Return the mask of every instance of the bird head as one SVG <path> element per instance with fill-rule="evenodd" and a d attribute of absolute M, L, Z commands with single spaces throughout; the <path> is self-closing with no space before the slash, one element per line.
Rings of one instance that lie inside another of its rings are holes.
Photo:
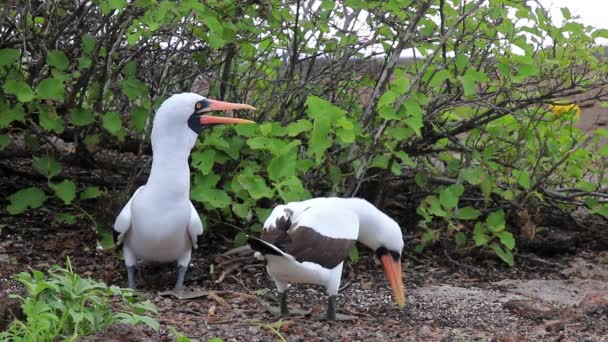
<path fill-rule="evenodd" d="M 389 283 L 393 291 L 397 304 L 402 308 L 405 304 L 405 292 L 402 277 L 401 254 L 401 250 L 390 250 L 384 247 L 380 247 L 375 250 L 375 259 L 381 263 L 384 270 L 385 276 Z"/>
<path fill-rule="evenodd" d="M 183 149 L 189 151 L 195 144 L 198 134 L 206 128 L 214 125 L 223 124 L 238 124 L 255 123 L 252 121 L 243 119 L 210 115 L 211 112 L 244 109 L 256 110 L 252 106 L 245 104 L 232 103 L 209 99 L 195 93 L 182 93 L 173 95 L 164 101 L 157 111 L 154 120 L 152 131 L 152 144 L 154 150 L 165 149 Z"/>
<path fill-rule="evenodd" d="M 403 284 L 402 275 L 401 255 L 404 247 L 403 235 L 400 226 L 393 220 L 386 216 L 382 223 L 369 230 L 360 230 L 359 241 L 373 250 L 374 250 L 374 258 L 377 264 L 381 264 L 384 270 L 384 274 L 392 289 L 397 303 L 402 308 L 405 304 L 405 292 Z"/>
<path fill-rule="evenodd" d="M 209 115 L 208 113 L 216 111 L 222 111 L 243 109 L 254 110 L 257 108 L 247 104 L 232 103 L 209 99 L 202 97 L 201 99 L 194 102 L 191 109 L 191 113 L 188 118 L 187 122 L 189 127 L 197 134 L 207 127 L 220 124 L 239 124 L 256 123 L 253 121 L 244 119 Z"/>

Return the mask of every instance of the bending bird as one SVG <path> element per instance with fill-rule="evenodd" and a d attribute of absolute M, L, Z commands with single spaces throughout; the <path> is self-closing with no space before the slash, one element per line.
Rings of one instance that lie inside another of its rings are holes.
<path fill-rule="evenodd" d="M 405 300 L 402 278 L 401 255 L 404 244 L 401 229 L 394 220 L 365 200 L 357 198 L 337 198 L 318 198 L 276 206 L 266 221 L 260 238 L 248 236 L 248 243 L 255 252 L 255 256 L 266 261 L 266 269 L 279 291 L 281 315 L 285 316 L 289 314 L 287 303 L 287 288 L 290 283 L 304 283 L 325 286 L 328 297 L 326 319 L 331 320 L 336 319 L 336 298 L 340 284 L 343 262 L 348 257 L 349 251 L 357 241 L 374 250 L 375 258 L 381 263 L 399 306 L 403 307 Z"/>
<path fill-rule="evenodd" d="M 192 248 L 197 248 L 197 237 L 203 233 L 203 225 L 197 212 L 189 199 L 190 185 L 190 174 L 188 158 L 200 132 L 209 127 L 220 124 L 236 124 L 255 123 L 249 120 L 208 115 L 207 112 L 242 109 L 256 110 L 251 106 L 208 99 L 195 93 L 182 93 L 173 95 L 163 102 L 154 118 L 151 139 L 153 158 L 150 174 L 146 184 L 138 188 L 116 218 L 113 228 L 116 246 L 122 246 L 128 277 L 128 286 L 135 290 L 137 270 L 136 262 L 138 257 L 149 261 L 164 262 L 177 261 L 177 278 L 175 289 L 183 288 L 184 277 L 191 258 Z"/>

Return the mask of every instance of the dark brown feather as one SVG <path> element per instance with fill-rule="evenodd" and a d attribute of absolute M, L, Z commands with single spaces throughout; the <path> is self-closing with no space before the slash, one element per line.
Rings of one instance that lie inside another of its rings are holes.
<path fill-rule="evenodd" d="M 304 226 L 299 226 L 287 231 L 291 241 L 291 250 L 289 253 L 295 257 L 298 262 L 311 262 L 316 263 L 326 268 L 331 269 L 335 267 L 347 258 L 350 250 L 357 240 L 352 239 L 330 238 L 319 233 L 312 228 Z"/>

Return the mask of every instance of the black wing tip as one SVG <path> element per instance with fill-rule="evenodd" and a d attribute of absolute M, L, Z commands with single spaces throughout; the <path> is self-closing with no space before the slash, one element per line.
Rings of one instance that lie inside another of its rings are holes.
<path fill-rule="evenodd" d="M 120 233 L 115 230 L 112 228 L 113 239 L 114 245 L 118 247 L 123 244 L 118 242 L 118 238 L 120 234 Z"/>
<path fill-rule="evenodd" d="M 247 240 L 250 247 L 255 251 L 259 252 L 264 255 L 277 255 L 281 256 L 282 255 L 278 249 L 274 248 L 273 248 L 271 244 L 265 241 L 255 237 L 249 236 L 247 236 Z"/>

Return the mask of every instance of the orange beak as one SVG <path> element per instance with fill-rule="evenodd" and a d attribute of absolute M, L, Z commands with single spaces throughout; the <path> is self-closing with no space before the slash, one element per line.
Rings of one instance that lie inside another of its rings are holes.
<path fill-rule="evenodd" d="M 401 309 L 405 304 L 404 288 L 402 278 L 402 273 L 401 264 L 399 260 L 394 260 L 391 255 L 382 255 L 381 260 L 385 273 L 386 278 L 389 282 L 394 294 L 396 301 Z"/>
<path fill-rule="evenodd" d="M 204 109 L 206 110 L 204 111 L 217 111 L 236 110 L 241 109 L 252 110 L 256 110 L 256 108 L 250 105 L 246 104 L 233 103 L 220 101 L 218 100 L 214 100 L 208 99 L 208 107 Z"/>
<path fill-rule="evenodd" d="M 252 110 L 256 110 L 256 108 L 250 105 L 246 104 L 233 103 L 214 100 L 208 100 L 209 103 L 208 107 L 203 110 L 204 112 L 217 111 L 236 110 L 241 109 Z M 200 123 L 204 125 L 221 124 L 245 124 L 256 123 L 253 121 L 239 118 L 221 117 L 209 115 L 201 115 L 200 118 Z"/>
<path fill-rule="evenodd" d="M 254 121 L 243 119 L 238 118 L 222 117 L 207 115 L 202 115 L 200 118 L 200 123 L 204 125 L 221 124 L 248 124 L 255 123 Z"/>

